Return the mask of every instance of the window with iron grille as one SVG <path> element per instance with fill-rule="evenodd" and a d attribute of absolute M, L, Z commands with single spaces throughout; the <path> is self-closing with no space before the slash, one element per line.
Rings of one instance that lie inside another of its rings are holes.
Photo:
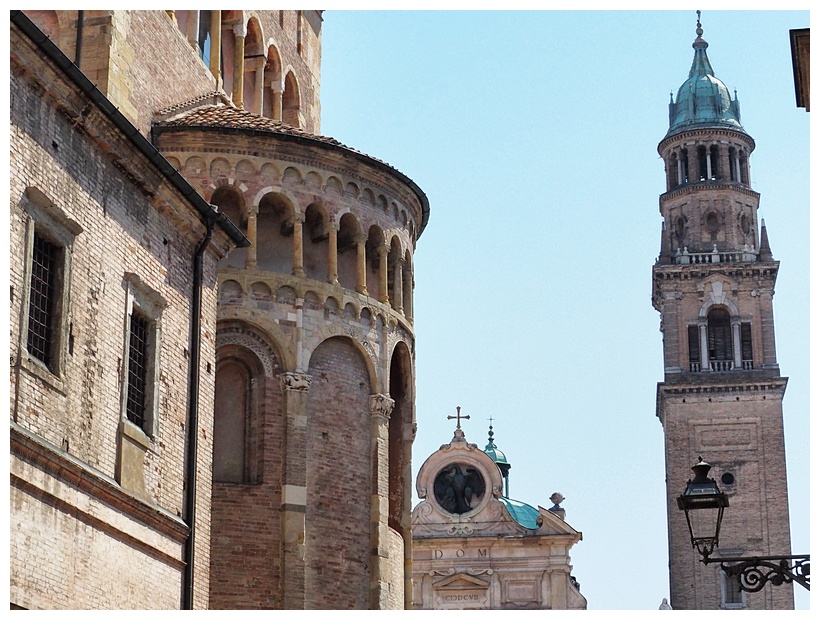
<path fill-rule="evenodd" d="M 35 231 L 33 238 L 33 244 L 29 299 L 29 311 L 27 337 L 27 350 L 31 355 L 45 364 L 49 369 L 53 371 L 53 349 L 55 345 L 55 319 L 58 289 L 58 270 L 60 247 L 48 241 Z"/>
<path fill-rule="evenodd" d="M 149 355 L 150 321 L 135 309 L 131 315 L 129 333 L 128 366 L 126 413 L 128 420 L 141 428 L 145 425 L 146 417 L 147 387 Z"/>

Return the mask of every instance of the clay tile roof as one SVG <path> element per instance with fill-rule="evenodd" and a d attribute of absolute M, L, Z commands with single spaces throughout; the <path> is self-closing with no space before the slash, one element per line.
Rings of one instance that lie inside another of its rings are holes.
<path fill-rule="evenodd" d="M 426 196 L 416 184 L 397 169 L 387 163 L 348 146 L 332 138 L 311 133 L 279 121 L 272 120 L 232 106 L 221 92 L 216 91 L 202 95 L 194 99 L 168 107 L 156 113 L 156 125 L 160 127 L 186 127 L 221 128 L 237 130 L 244 130 L 296 137 L 341 148 L 379 164 L 404 177 L 418 195 L 422 203 L 423 217 L 419 235 L 426 225 L 429 214 L 429 207 Z"/>
<path fill-rule="evenodd" d="M 240 129 L 298 136 L 346 148 L 351 151 L 355 150 L 332 138 L 313 134 L 285 123 L 260 116 L 244 110 L 225 105 L 212 104 L 196 107 L 189 111 L 183 111 L 191 106 L 195 101 L 191 101 L 159 111 L 157 116 L 166 118 L 158 123 L 163 126 L 190 127 L 206 127 Z M 210 95 L 199 98 L 203 100 L 211 99 Z M 176 115 L 174 108 L 182 111 Z"/>

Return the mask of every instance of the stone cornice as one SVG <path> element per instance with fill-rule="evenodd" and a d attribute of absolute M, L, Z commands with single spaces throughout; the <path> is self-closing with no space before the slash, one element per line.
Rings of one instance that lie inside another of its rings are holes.
<path fill-rule="evenodd" d="M 14 422 L 10 422 L 10 455 L 41 470 L 46 474 L 77 490 L 114 511 L 126 514 L 129 518 L 180 545 L 187 539 L 189 529 L 182 519 L 155 505 L 149 504 L 125 490 L 113 479 Z M 43 501 L 71 514 L 97 528 L 110 533 L 117 538 L 124 540 L 140 551 L 178 568 L 182 568 L 184 564 L 180 558 L 170 556 L 149 544 L 115 528 L 97 516 L 86 513 L 79 508 L 17 476 L 11 472 L 11 486 L 19 488 Z"/>
<path fill-rule="evenodd" d="M 712 192 L 719 191 L 724 192 L 728 190 L 746 195 L 759 201 L 760 194 L 749 187 L 733 181 L 700 181 L 698 182 L 685 184 L 661 194 L 659 199 L 661 203 L 686 194 L 691 194 L 701 192 Z"/>

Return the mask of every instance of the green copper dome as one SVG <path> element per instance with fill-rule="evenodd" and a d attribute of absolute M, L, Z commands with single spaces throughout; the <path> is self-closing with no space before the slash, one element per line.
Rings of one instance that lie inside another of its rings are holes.
<path fill-rule="evenodd" d="M 522 526 L 528 529 L 539 529 L 538 519 L 540 515 L 539 510 L 525 503 L 505 497 L 500 497 L 499 500 L 506 508 L 511 517 Z"/>
<path fill-rule="evenodd" d="M 745 132 L 740 122 L 740 112 L 737 97 L 733 100 L 726 85 L 715 76 L 706 52 L 708 44 L 702 37 L 703 31 L 698 18 L 696 31 L 697 37 L 693 44 L 695 54 L 688 78 L 680 87 L 675 101 L 670 101 L 669 108 L 670 127 L 666 137 L 692 128 L 722 126 Z"/>
<path fill-rule="evenodd" d="M 497 464 L 508 464 L 506 457 L 502 451 L 498 449 L 494 442 L 493 435 L 492 426 L 490 426 L 488 441 L 488 443 L 485 447 L 484 452 Z"/>

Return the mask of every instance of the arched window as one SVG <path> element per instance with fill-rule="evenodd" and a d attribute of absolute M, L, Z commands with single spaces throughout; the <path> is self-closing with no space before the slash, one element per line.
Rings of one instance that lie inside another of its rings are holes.
<path fill-rule="evenodd" d="M 732 369 L 733 351 L 731 319 L 728 311 L 722 308 L 715 308 L 710 311 L 707 318 L 707 337 L 709 360 L 713 370 L 728 370 Z"/>

